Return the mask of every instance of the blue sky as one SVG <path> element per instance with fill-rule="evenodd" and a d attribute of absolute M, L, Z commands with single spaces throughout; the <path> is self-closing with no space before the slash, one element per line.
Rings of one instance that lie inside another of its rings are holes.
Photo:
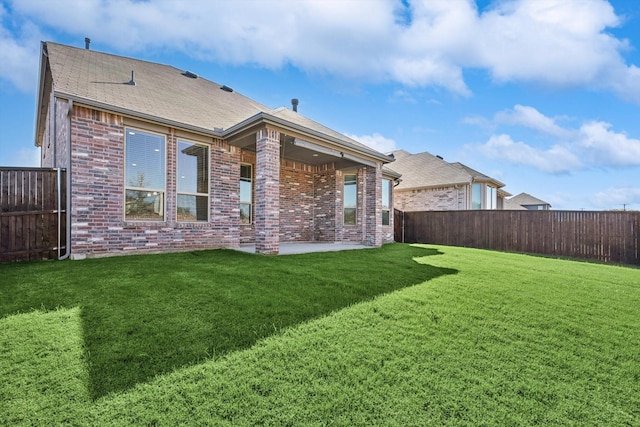
<path fill-rule="evenodd" d="M 0 166 L 37 166 L 39 155 L 33 144 L 39 48 L 42 40 L 84 47 L 84 37 L 91 37 L 93 50 L 169 64 L 230 87 L 270 107 L 290 106 L 290 98 L 300 98 L 299 112 L 383 152 L 401 148 L 413 153 L 427 151 L 453 162 L 459 161 L 507 184 L 504 189 L 515 195 L 525 191 L 552 204 L 554 209 L 640 209 L 640 30 L 640 2 L 633 0 L 502 0 L 496 1 L 438 0 L 239 0 L 233 1 L 30 0 L 0 0 Z"/>

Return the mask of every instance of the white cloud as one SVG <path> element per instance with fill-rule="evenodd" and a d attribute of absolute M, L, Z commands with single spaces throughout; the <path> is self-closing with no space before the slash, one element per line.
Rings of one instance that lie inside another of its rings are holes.
<path fill-rule="evenodd" d="M 640 166 L 640 139 L 629 138 L 626 134 L 615 132 L 611 130 L 611 124 L 605 122 L 594 121 L 583 124 L 580 128 L 579 133 L 579 137 L 576 143 L 577 149 L 594 164 L 614 166 Z"/>
<path fill-rule="evenodd" d="M 380 152 L 384 153 L 388 153 L 392 151 L 397 150 L 396 142 L 392 139 L 387 138 L 378 133 L 375 133 L 371 135 L 361 135 L 363 136 L 345 134 L 346 136 L 370 147 Z"/>
<path fill-rule="evenodd" d="M 0 3 L 0 80 L 7 81 L 20 90 L 26 92 L 35 90 L 37 83 L 37 67 L 39 55 L 39 31 L 31 22 L 23 22 L 18 28 L 12 29 L 9 28 L 9 20 L 7 10 Z"/>
<path fill-rule="evenodd" d="M 545 150 L 541 150 L 519 141 L 515 141 L 508 135 L 502 134 L 500 135 L 494 135 L 484 144 L 479 147 L 479 151 L 486 156 L 497 160 L 501 160 L 516 164 L 520 164 L 532 166 L 542 171 L 550 173 L 564 173 L 583 167 L 580 159 L 567 148 L 557 145 Z"/>
<path fill-rule="evenodd" d="M 131 0 L 59 0 L 52 2 L 37 0 L 10 0 L 13 16 L 24 23 L 33 22 L 49 30 L 76 37 L 81 45 L 83 38 L 89 36 L 97 43 L 117 49 L 123 54 L 137 54 L 151 50 L 180 51 L 201 59 L 233 64 L 253 64 L 274 69 L 288 63 L 308 72 L 328 73 L 372 82 L 395 81 L 407 86 L 438 86 L 465 97 L 471 94 L 462 71 L 468 68 L 487 69 L 497 81 L 531 81 L 564 86 L 580 86 L 610 90 L 622 97 L 640 103 L 640 70 L 633 64 L 627 65 L 620 53 L 630 48 L 627 41 L 616 38 L 607 30 L 621 25 L 621 20 L 606 0 L 575 1 L 557 0 L 497 0 L 481 14 L 473 1 L 440 1 L 410 0 L 407 8 L 398 0 L 344 1 L 298 0 L 226 1 L 214 2 L 193 0 L 187 8 L 181 2 L 165 1 L 143 2 Z M 0 36 L 5 57 L 9 56 L 1 76 L 7 79 L 27 68 L 23 59 L 34 57 L 31 42 L 25 31 L 9 31 L 5 27 Z"/>
<path fill-rule="evenodd" d="M 563 128 L 556 123 L 556 119 L 545 116 L 533 107 L 520 105 L 515 105 L 513 109 L 500 112 L 495 115 L 495 122 L 523 126 L 549 135 L 561 138 L 567 138 L 571 136 L 571 131 Z"/>
<path fill-rule="evenodd" d="M 512 163 L 532 166 L 542 171 L 551 173 L 566 172 L 587 167 L 603 168 L 632 167 L 640 166 L 640 139 L 632 138 L 623 133 L 613 131 L 611 124 L 599 121 L 586 121 L 578 128 L 563 127 L 557 123 L 558 119 L 546 116 L 533 107 L 517 105 L 512 109 L 496 113 L 492 121 L 479 117 L 471 116 L 464 119 L 464 123 L 483 126 L 488 129 L 493 125 L 494 130 L 503 124 L 515 125 L 534 130 L 551 138 L 550 148 L 537 148 L 524 142 L 515 142 L 509 134 L 492 135 L 486 143 L 477 147 L 480 152 L 489 157 L 498 159 L 502 158 Z"/>
<path fill-rule="evenodd" d="M 640 210 L 640 187 L 619 187 L 617 188 L 610 188 L 604 191 L 596 193 L 593 197 L 593 205 L 600 209 L 613 209 L 620 210 L 624 209 L 629 210 Z"/>

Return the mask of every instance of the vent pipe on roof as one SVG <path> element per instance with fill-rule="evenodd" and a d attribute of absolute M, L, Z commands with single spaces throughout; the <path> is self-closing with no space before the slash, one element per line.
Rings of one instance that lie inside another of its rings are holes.
<path fill-rule="evenodd" d="M 85 42 L 85 49 L 89 50 L 90 48 L 91 39 L 87 37 L 86 36 L 84 40 Z"/>
<path fill-rule="evenodd" d="M 443 157 L 439 155 L 436 155 L 437 158 L 443 160 Z"/>
<path fill-rule="evenodd" d="M 299 100 L 296 98 L 292 98 L 294 99 L 291 99 L 292 108 L 294 112 L 296 112 L 298 111 L 297 106 L 298 108 Z"/>
<path fill-rule="evenodd" d="M 131 80 L 127 83 L 130 85 L 136 85 L 135 78 L 135 74 L 133 69 L 131 72 Z"/>

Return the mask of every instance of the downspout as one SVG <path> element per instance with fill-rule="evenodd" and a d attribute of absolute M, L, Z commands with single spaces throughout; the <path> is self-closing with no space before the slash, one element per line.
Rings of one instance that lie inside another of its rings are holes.
<path fill-rule="evenodd" d="M 57 204 L 56 202 L 57 210 L 58 229 L 57 238 L 57 247 L 58 259 L 61 259 L 60 249 L 61 247 L 61 233 L 60 229 L 61 225 L 61 170 L 58 166 L 57 161 L 57 156 L 56 119 L 56 98 L 53 96 L 53 117 L 49 117 L 49 120 L 53 122 L 51 126 L 53 138 L 53 159 L 52 166 L 57 169 Z M 42 167 L 42 152 L 43 148 L 41 146 L 41 162 L 40 166 Z M 48 138 L 51 139 L 51 134 Z M 36 127 L 36 134 L 37 132 L 37 125 Z"/>
<path fill-rule="evenodd" d="M 69 99 L 68 101 L 67 120 L 67 153 L 68 155 L 66 173 L 66 237 L 65 254 L 58 259 L 63 260 L 69 258 L 71 251 L 71 207 L 72 181 L 71 177 L 72 167 L 72 158 L 71 135 L 71 112 L 73 108 L 73 100 Z"/>

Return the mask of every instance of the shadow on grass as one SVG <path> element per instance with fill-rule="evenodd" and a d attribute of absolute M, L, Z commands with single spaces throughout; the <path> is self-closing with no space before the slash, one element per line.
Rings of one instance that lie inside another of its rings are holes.
<path fill-rule="evenodd" d="M 390 244 L 383 248 L 269 257 L 228 250 L 217 250 L 187 253 L 106 258 L 72 262 L 44 263 L 0 267 L 0 272 L 11 281 L 10 285 L 0 285 L 7 299 L 0 304 L 0 316 L 34 308 L 47 309 L 78 306 L 82 308 L 85 347 L 90 379 L 89 389 L 94 400 L 111 392 L 120 391 L 174 369 L 250 347 L 263 338 L 300 323 L 395 290 L 418 284 L 445 274 L 452 274 L 457 271 L 416 263 L 415 258 L 438 254 L 438 250 L 401 244 Z"/>

